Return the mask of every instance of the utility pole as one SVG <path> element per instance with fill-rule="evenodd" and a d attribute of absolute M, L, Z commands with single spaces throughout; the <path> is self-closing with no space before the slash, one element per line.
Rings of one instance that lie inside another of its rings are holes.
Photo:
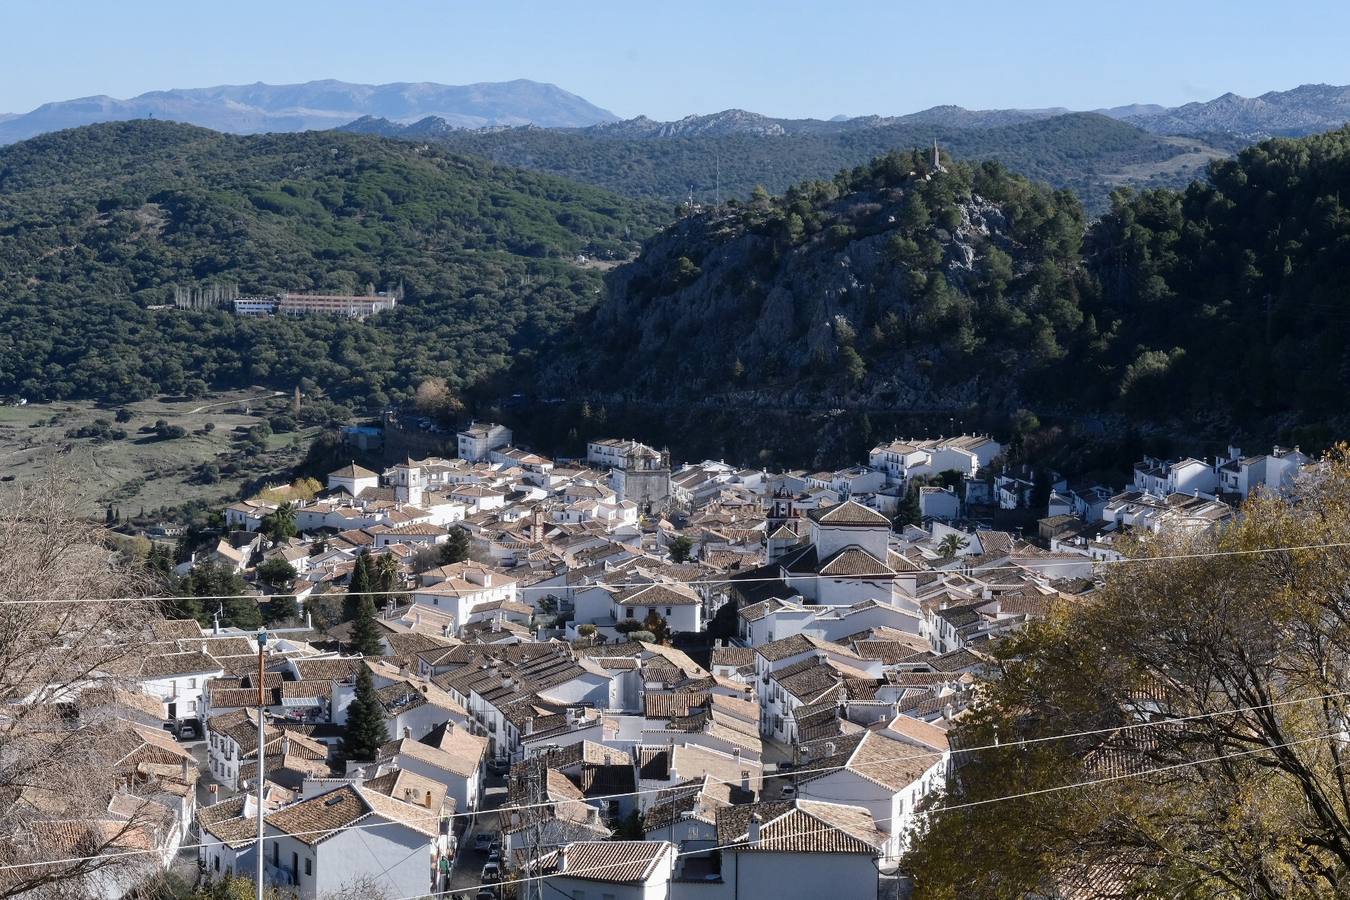
<path fill-rule="evenodd" d="M 268 637 L 266 630 L 260 628 L 257 634 L 258 652 L 258 761 L 256 793 L 257 797 L 257 827 L 256 900 L 264 900 L 264 795 L 265 773 L 265 721 L 266 699 L 264 684 L 264 650 Z"/>

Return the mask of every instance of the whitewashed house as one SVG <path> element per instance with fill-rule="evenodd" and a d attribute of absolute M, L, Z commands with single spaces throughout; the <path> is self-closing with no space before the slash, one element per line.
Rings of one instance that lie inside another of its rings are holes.
<path fill-rule="evenodd" d="M 328 474 L 327 479 L 327 486 L 329 490 L 344 489 L 352 498 L 359 497 L 366 489 L 376 489 L 379 485 L 379 474 L 352 462 L 346 466 Z"/>
<path fill-rule="evenodd" d="M 867 809 L 879 829 L 887 835 L 882 856 L 889 861 L 897 860 L 905 848 L 906 836 L 915 822 L 916 805 L 931 791 L 944 786 L 951 758 L 946 737 L 939 727 L 898 715 L 883 732 L 865 732 L 859 740 L 841 736 L 830 741 L 804 745 L 813 751 L 802 769 L 808 773 L 796 777 L 798 797 L 832 803 L 846 803 Z M 899 739 L 912 732 L 913 738 Z"/>
<path fill-rule="evenodd" d="M 486 460 L 490 451 L 497 448 L 510 446 L 512 442 L 512 431 L 505 426 L 495 423 L 474 421 L 467 428 L 456 433 L 458 454 L 461 459 L 472 461 Z"/>
<path fill-rule="evenodd" d="M 316 900 L 362 882 L 390 897 L 421 896 L 432 893 L 432 865 L 441 831 L 440 810 L 395 799 L 359 785 L 344 785 L 330 791 L 265 814 L 264 873 L 267 881 L 280 889 L 293 892 L 303 900 Z"/>

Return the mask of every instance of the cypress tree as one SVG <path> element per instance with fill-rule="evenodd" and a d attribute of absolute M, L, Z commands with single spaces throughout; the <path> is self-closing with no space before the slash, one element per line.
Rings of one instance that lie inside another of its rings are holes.
<path fill-rule="evenodd" d="M 351 621 L 357 617 L 358 603 L 364 593 L 374 590 L 372 574 L 368 552 L 362 551 L 357 558 L 351 579 L 349 583 L 348 594 L 344 604 L 344 621 Z"/>
<path fill-rule="evenodd" d="M 366 666 L 358 667 L 355 696 L 347 711 L 345 750 L 347 758 L 357 760 L 373 760 L 379 747 L 389 739 L 383 709 L 377 698 L 372 678 Z"/>
<path fill-rule="evenodd" d="M 912 481 L 907 490 L 904 498 L 898 510 L 894 521 L 897 531 L 907 525 L 919 525 L 922 521 L 922 514 L 918 494 L 918 487 Z"/>
<path fill-rule="evenodd" d="M 468 531 L 459 527 L 452 527 L 449 532 L 449 538 L 440 548 L 440 560 L 443 565 L 452 564 L 468 560 L 470 547 Z"/>
<path fill-rule="evenodd" d="M 379 656 L 383 651 L 379 626 L 376 621 L 376 610 L 373 597 L 367 595 L 356 598 L 356 613 L 352 627 L 352 638 L 355 649 L 365 656 Z"/>

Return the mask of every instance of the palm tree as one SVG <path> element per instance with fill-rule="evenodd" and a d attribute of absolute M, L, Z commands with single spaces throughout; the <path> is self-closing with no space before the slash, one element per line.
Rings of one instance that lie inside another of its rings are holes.
<path fill-rule="evenodd" d="M 278 543 L 296 535 L 298 531 L 296 524 L 296 511 L 294 505 L 288 501 L 282 504 L 264 519 L 269 538 Z"/>
<path fill-rule="evenodd" d="M 387 592 L 392 592 L 398 587 L 401 579 L 401 570 L 399 561 L 393 552 L 387 552 L 377 560 L 375 578 L 378 591 Z M 391 595 L 385 594 L 386 603 L 391 599 Z"/>
<path fill-rule="evenodd" d="M 957 556 L 960 551 L 966 548 L 970 544 L 968 539 L 954 532 L 946 534 L 939 543 L 938 547 L 941 554 L 944 559 L 951 559 Z"/>

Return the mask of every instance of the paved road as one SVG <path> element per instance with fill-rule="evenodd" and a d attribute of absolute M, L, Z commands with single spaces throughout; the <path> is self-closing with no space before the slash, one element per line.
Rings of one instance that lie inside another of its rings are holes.
<path fill-rule="evenodd" d="M 504 779 L 497 776 L 489 776 L 483 804 L 476 818 L 460 837 L 459 847 L 451 873 L 450 890 L 463 892 L 462 896 L 472 899 L 481 883 L 481 868 L 486 863 L 488 854 L 473 848 L 473 836 L 479 833 L 486 833 L 496 837 L 499 824 L 498 810 L 507 797 Z"/>
<path fill-rule="evenodd" d="M 210 775 L 207 763 L 207 746 L 204 739 L 190 742 L 184 742 L 183 746 L 191 752 L 198 765 L 200 775 L 197 785 L 196 803 L 199 808 L 217 801 L 217 797 L 209 794 L 207 785 L 210 781 Z M 170 872 L 188 885 L 195 885 L 200 874 L 198 863 L 199 849 L 195 846 L 191 846 L 180 850 L 170 866 Z M 196 845 L 202 840 L 194 822 L 187 837 L 183 841 L 183 845 Z"/>

